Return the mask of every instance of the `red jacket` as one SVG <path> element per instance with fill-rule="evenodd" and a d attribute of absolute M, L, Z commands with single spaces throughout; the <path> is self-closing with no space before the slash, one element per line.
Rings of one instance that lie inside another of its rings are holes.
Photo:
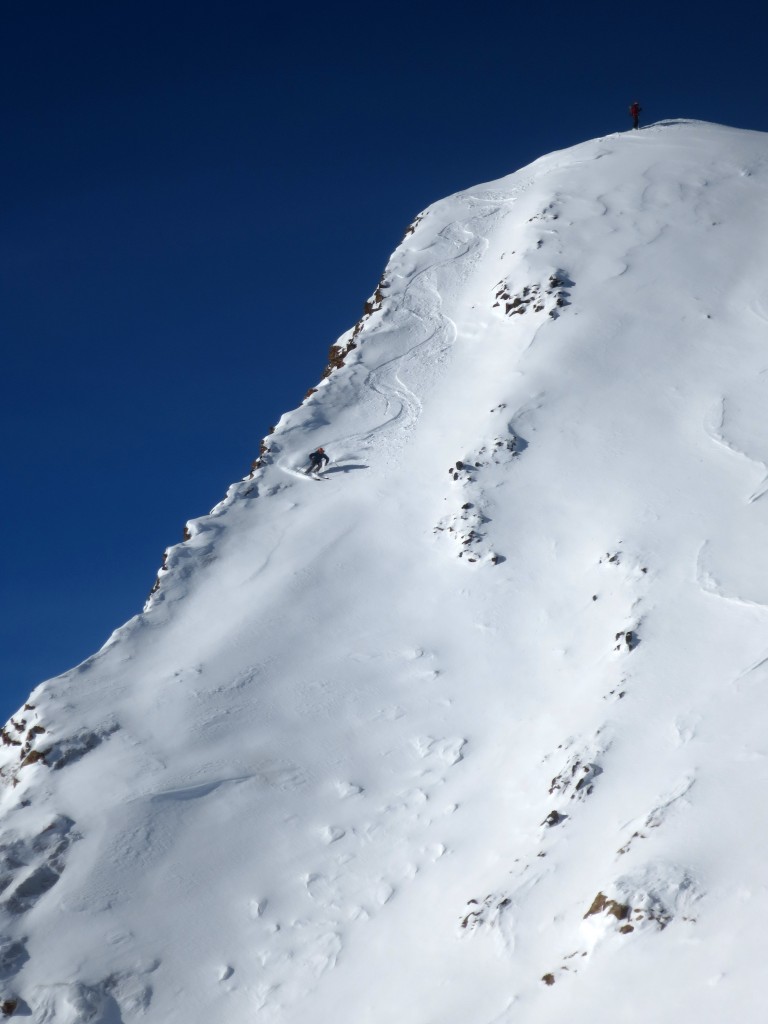
<path fill-rule="evenodd" d="M 641 113 L 642 109 L 638 103 L 634 102 L 629 108 L 629 112 L 631 116 L 636 117 Z"/>

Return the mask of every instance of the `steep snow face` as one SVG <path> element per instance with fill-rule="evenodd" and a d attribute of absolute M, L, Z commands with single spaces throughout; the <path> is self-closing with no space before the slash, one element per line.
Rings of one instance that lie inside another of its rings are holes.
<path fill-rule="evenodd" d="M 760 1020 L 763 1014 L 761 947 L 768 877 L 763 849 L 768 665 L 768 467 L 768 136 L 698 123 L 676 122 L 585 143 L 428 208 L 395 252 L 360 324 L 338 341 L 332 373 L 269 435 L 255 470 L 170 550 L 148 606 L 87 663 L 38 689 L 3 731 L 0 980 L 3 1011 L 59 1024 L 348 1021 L 375 1024 L 529 1024 L 614 1018 L 629 1022 Z M 303 476 L 307 453 L 321 443 L 333 459 L 322 480 Z"/>

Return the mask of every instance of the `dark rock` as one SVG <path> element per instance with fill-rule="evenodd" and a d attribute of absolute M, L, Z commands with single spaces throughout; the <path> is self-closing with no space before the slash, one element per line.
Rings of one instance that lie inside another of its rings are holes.
<path fill-rule="evenodd" d="M 632 909 L 626 904 L 619 903 L 618 901 L 607 898 L 602 892 L 599 892 L 593 901 L 592 905 L 584 916 L 584 919 L 603 912 L 613 915 L 619 921 L 623 921 L 628 919 Z"/>
<path fill-rule="evenodd" d="M 555 810 L 552 810 L 547 816 L 542 823 L 543 826 L 550 827 L 556 826 L 566 819 L 568 817 Z"/>

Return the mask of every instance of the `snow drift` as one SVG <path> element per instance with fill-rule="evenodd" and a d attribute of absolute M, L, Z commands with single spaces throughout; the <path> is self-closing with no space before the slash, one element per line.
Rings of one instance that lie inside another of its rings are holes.
<path fill-rule="evenodd" d="M 324 381 L 265 440 L 253 471 L 169 550 L 148 605 L 85 664 L 39 687 L 2 731 L 0 1010 L 56 1024 L 350 1021 L 356 1024 L 526 1024 L 611 1018 L 628 1022 L 762 1018 L 762 922 L 768 909 L 768 865 L 764 856 L 768 661 L 768 426 L 768 136 L 680 120 L 593 141 L 543 158 L 513 175 L 440 201 L 415 220 L 355 328 L 338 340 Z M 301 476 L 307 453 L 322 443 L 334 459 L 322 482 Z"/>

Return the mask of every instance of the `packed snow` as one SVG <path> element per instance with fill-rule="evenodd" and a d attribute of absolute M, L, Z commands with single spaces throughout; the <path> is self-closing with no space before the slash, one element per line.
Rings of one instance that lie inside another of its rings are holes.
<path fill-rule="evenodd" d="M 168 552 L 147 607 L 83 665 L 39 687 L 2 731 L 0 1011 L 41 1024 L 211 1023 L 512 1024 L 758 1020 L 764 1018 L 761 953 L 768 898 L 764 793 L 768 785 L 768 426 L 768 135 L 678 120 L 588 142 L 430 206 L 407 232 L 358 324 L 337 342 L 327 377 L 266 437 L 254 470 Z M 305 475 L 308 453 L 322 444 L 333 461 L 318 481 Z"/>

